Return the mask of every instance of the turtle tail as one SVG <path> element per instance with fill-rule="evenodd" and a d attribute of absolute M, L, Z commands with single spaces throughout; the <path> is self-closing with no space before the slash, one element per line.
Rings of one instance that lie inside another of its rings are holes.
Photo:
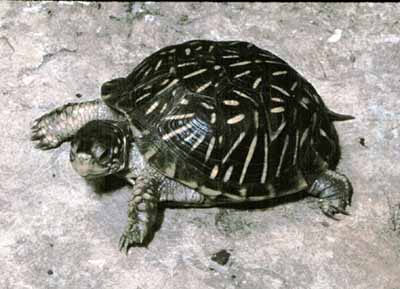
<path fill-rule="evenodd" d="M 330 121 L 343 121 L 355 119 L 355 117 L 350 115 L 340 114 L 332 111 L 328 109 L 327 110 L 327 111 Z"/>

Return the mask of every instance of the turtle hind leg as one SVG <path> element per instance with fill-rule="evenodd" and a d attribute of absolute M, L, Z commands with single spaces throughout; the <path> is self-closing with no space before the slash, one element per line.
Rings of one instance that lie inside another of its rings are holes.
<path fill-rule="evenodd" d="M 333 219 L 335 214 L 339 213 L 347 215 L 346 206 L 351 205 L 351 201 L 353 190 L 352 185 L 346 176 L 331 170 L 326 170 L 318 177 L 314 181 L 309 191 L 310 194 L 320 199 L 320 207 L 323 213 Z"/>
<path fill-rule="evenodd" d="M 116 119 L 116 114 L 112 112 L 110 108 L 109 108 L 99 100 L 95 100 L 91 101 L 78 103 L 69 103 L 59 107 L 35 120 L 31 128 L 31 140 L 35 142 L 35 146 L 44 150 L 58 147 L 63 142 L 69 139 L 83 126 L 90 120 L 99 119 Z"/>

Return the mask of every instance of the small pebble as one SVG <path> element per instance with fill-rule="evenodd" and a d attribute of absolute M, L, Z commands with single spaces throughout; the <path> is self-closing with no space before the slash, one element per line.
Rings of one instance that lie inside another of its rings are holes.
<path fill-rule="evenodd" d="M 179 22 L 181 23 L 179 24 L 183 24 L 187 22 L 189 18 L 188 15 L 182 15 L 180 18 Z"/>
<path fill-rule="evenodd" d="M 329 227 L 330 226 L 328 222 L 324 221 L 321 223 L 324 227 Z"/>
<path fill-rule="evenodd" d="M 340 29 L 335 29 L 334 33 L 331 35 L 327 41 L 327 42 L 332 43 L 338 42 L 341 39 L 342 35 L 342 30 Z"/>
<path fill-rule="evenodd" d="M 221 265 L 226 265 L 230 257 L 230 253 L 224 249 L 212 255 L 211 260 Z"/>

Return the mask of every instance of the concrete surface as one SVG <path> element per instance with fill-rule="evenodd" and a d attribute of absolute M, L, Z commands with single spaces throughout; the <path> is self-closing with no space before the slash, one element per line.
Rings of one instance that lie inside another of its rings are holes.
<path fill-rule="evenodd" d="M 1 137 L 0 208 L 0 289 L 40 288 L 125 288 L 140 289 L 163 288 L 242 288 L 247 289 L 268 288 L 400 288 L 400 117 L 400 37 L 400 4 L 260 3 L 256 4 L 244 3 L 135 3 L 98 3 L 0 2 L 0 133 Z M 126 220 L 126 210 L 129 191 L 124 187 L 96 189 L 74 173 L 68 160 L 69 144 L 65 144 L 57 150 L 42 152 L 33 148 L 29 139 L 31 122 L 44 113 L 66 102 L 98 98 L 100 84 L 114 77 L 125 76 L 146 56 L 162 47 L 196 38 L 223 40 L 238 39 L 252 42 L 279 55 L 302 73 L 318 90 L 327 104 L 336 111 L 356 115 L 356 120 L 337 124 L 343 148 L 343 157 L 339 168 L 352 180 L 355 192 L 351 214 L 338 222 L 329 219 L 321 214 L 314 199 L 307 198 L 262 209 L 240 210 L 222 208 L 200 209 L 167 209 L 164 213 L 164 220 L 148 248 L 133 248 L 127 257 L 118 252 L 118 241 Z M 210 259 L 219 250 L 226 250 L 230 255 L 227 265 L 219 265 Z"/>

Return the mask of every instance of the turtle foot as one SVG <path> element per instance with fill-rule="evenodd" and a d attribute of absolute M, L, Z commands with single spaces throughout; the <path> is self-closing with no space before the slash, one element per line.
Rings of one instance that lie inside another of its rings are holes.
<path fill-rule="evenodd" d="M 142 223 L 138 222 L 133 224 L 128 224 L 125 229 L 124 232 L 120 238 L 119 243 L 119 250 L 127 255 L 130 248 L 130 247 L 135 246 L 144 246 L 144 241 L 147 235 L 148 230 L 147 227 L 146 223 Z"/>
<path fill-rule="evenodd" d="M 33 122 L 31 129 L 31 139 L 34 143 L 36 148 L 46 150 L 58 147 L 62 143 L 62 139 L 55 134 L 53 125 L 55 117 L 53 113 L 49 113 L 44 115 Z"/>
<path fill-rule="evenodd" d="M 123 234 L 122 235 L 119 242 L 119 249 L 126 254 L 128 253 L 130 247 L 135 246 L 145 246 L 145 243 L 153 229 L 156 221 L 159 196 L 158 187 L 159 179 L 154 171 L 150 168 L 146 168 L 143 173 L 136 178 L 135 185 L 133 189 L 132 198 L 128 205 L 128 222 Z"/>
<path fill-rule="evenodd" d="M 323 213 L 329 217 L 335 219 L 335 215 L 339 213 L 344 215 L 348 215 L 350 214 L 346 211 L 346 207 L 351 205 L 351 200 L 353 191 L 352 186 L 350 182 L 347 177 L 334 171 L 328 170 L 316 179 L 310 189 L 309 193 L 319 198 L 320 207 Z"/>

